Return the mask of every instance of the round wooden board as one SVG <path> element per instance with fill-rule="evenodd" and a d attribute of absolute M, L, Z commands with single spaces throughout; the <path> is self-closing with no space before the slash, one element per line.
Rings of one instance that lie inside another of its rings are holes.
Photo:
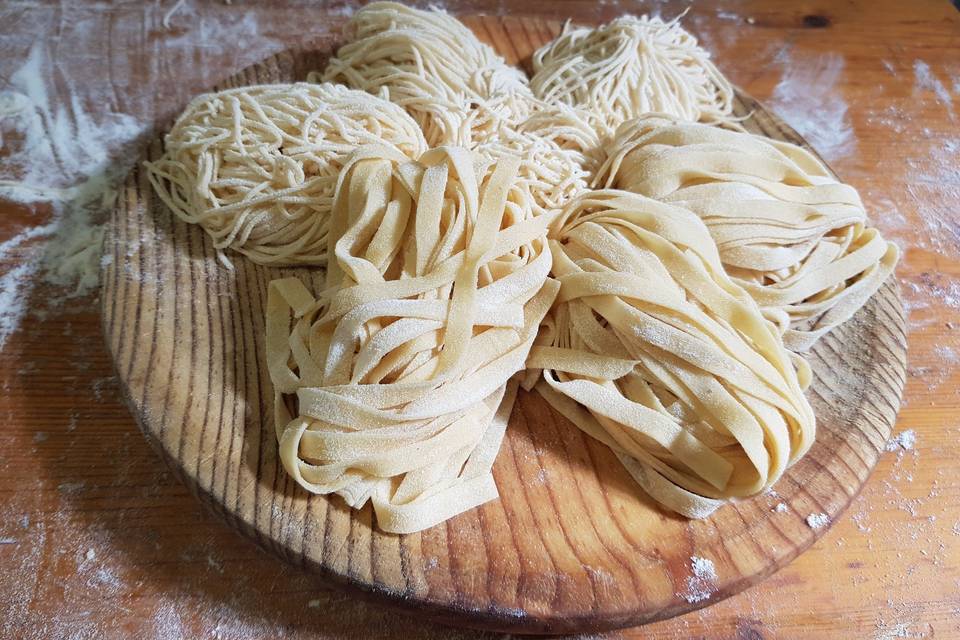
<path fill-rule="evenodd" d="M 272 414 L 272 391 L 264 360 L 264 306 L 268 281 L 283 275 L 317 276 L 305 269 L 267 269 L 235 256 L 233 272 L 219 264 L 210 241 L 199 228 L 179 222 L 155 197 L 139 165 L 124 184 L 103 248 L 112 261 L 103 279 L 102 308 L 105 335 L 129 404 L 144 433 L 193 491 L 233 526 L 281 556 L 359 594 L 443 623 L 525 633 L 585 632 L 631 626 L 684 613 L 739 592 L 781 568 L 827 530 L 806 524 L 811 513 L 837 518 L 863 485 L 890 435 L 905 378 L 905 337 L 902 304 L 892 280 L 848 323 L 820 341 L 810 357 L 816 380 L 808 392 L 818 418 L 817 442 L 807 456 L 787 472 L 772 493 L 722 508 L 708 519 L 691 522 L 660 510 L 638 489 L 607 448 L 583 435 L 535 394 L 520 393 L 494 471 L 501 498 L 418 534 L 397 536 L 377 531 L 369 507 L 351 512 L 340 499 L 309 495 L 294 484 L 279 465 Z M 464 21 L 515 64 L 555 34 L 559 23 L 531 19 L 469 18 Z M 302 80 L 309 70 L 322 68 L 330 48 L 316 52 L 281 54 L 240 73 L 219 87 Z M 744 124 L 773 138 L 801 142 L 796 133 L 750 98 L 740 95 L 738 112 L 755 114 Z M 716 568 L 716 579 L 694 577 L 691 557 L 710 559 Z M 152 158 L 162 152 L 159 135 L 145 153 Z"/>

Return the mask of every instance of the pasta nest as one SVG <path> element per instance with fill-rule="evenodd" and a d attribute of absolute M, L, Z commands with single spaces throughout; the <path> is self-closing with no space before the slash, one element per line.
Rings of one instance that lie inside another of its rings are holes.
<path fill-rule="evenodd" d="M 335 187 L 344 159 L 359 145 L 375 143 L 390 144 L 411 159 L 419 157 L 428 147 L 417 124 L 397 105 L 342 85 L 301 83 L 290 85 L 267 85 L 239 88 L 200 96 L 192 101 L 165 137 L 165 154 L 147 166 L 150 181 L 161 200 L 182 220 L 200 225 L 211 236 L 217 249 L 232 249 L 261 264 L 323 264 Z"/>
<path fill-rule="evenodd" d="M 421 126 L 431 146 L 454 145 L 470 148 L 497 139 L 505 128 L 516 128 L 529 116 L 533 106 L 533 97 L 526 78 L 520 70 L 508 64 L 487 45 L 480 42 L 472 32 L 456 19 L 441 12 L 425 12 L 391 2 L 378 2 L 367 6 L 352 18 L 346 29 L 347 44 L 341 47 L 322 75 L 324 81 L 338 82 L 382 96 L 405 108 Z"/>
<path fill-rule="evenodd" d="M 640 485 L 659 503 L 686 516 L 704 517 L 728 499 L 750 496 L 770 486 L 812 445 L 815 427 L 814 414 L 802 391 L 811 378 L 808 366 L 785 350 L 779 335 L 747 293 L 725 274 L 715 245 L 703 223 L 690 211 L 628 192 L 611 190 L 586 193 L 567 206 L 551 230 L 552 275 L 560 282 L 560 292 L 531 353 L 528 366 L 544 370 L 539 392 L 559 411 L 587 433 L 611 447 Z"/>
<path fill-rule="evenodd" d="M 839 182 L 815 156 L 799 146 L 755 135 L 653 115 L 626 122 L 618 129 L 597 180 L 600 185 L 624 189 L 692 210 L 707 225 L 727 273 L 757 301 L 767 316 L 779 326 L 787 347 L 798 352 L 808 350 L 820 337 L 851 317 L 880 287 L 893 270 L 900 254 L 895 244 L 885 241 L 877 230 L 867 225 L 867 215 L 856 189 Z"/>
<path fill-rule="evenodd" d="M 508 389 L 508 379 L 523 368 L 540 321 L 555 297 L 557 284 L 547 279 L 551 263 L 545 237 L 549 216 L 530 216 L 526 196 L 515 184 L 519 160 L 507 159 L 494 164 L 460 148 L 442 148 L 427 153 L 414 163 L 388 147 L 359 148 L 344 167 L 332 221 L 335 232 L 324 290 L 316 300 L 297 277 L 271 282 L 268 305 L 268 349 L 271 376 L 278 394 L 276 423 L 283 465 L 304 488 L 317 493 L 336 492 L 357 508 L 370 499 L 383 530 L 402 534 L 427 527 L 497 496 L 491 470 L 510 411 L 515 385 Z M 295 394 L 296 400 L 289 406 L 281 394 Z"/>
<path fill-rule="evenodd" d="M 734 90 L 730 83 L 713 64 L 708 53 L 698 45 L 695 37 L 679 25 L 679 18 L 666 22 L 659 18 L 624 16 L 598 28 L 565 26 L 561 35 L 533 55 L 534 74 L 530 84 L 536 96 L 549 104 L 560 104 L 580 108 L 598 129 L 611 132 L 624 121 L 650 112 L 670 114 L 682 120 L 720 123 L 732 121 Z"/>

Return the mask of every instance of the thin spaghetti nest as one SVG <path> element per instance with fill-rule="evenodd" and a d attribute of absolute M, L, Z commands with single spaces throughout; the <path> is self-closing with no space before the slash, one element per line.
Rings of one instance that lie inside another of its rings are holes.
<path fill-rule="evenodd" d="M 413 160 L 428 148 L 418 126 L 401 108 L 376 97 L 338 85 L 299 83 L 238 88 L 204 95 L 193 100 L 164 138 L 165 152 L 156 162 L 146 163 L 149 178 L 159 198 L 182 220 L 200 225 L 211 236 L 217 249 L 232 248 L 258 263 L 323 265 L 325 261 L 330 209 L 343 160 L 359 145 L 374 143 L 389 144 Z"/>

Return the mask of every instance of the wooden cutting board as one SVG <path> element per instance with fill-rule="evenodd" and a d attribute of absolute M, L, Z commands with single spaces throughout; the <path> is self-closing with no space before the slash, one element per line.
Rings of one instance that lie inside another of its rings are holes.
<path fill-rule="evenodd" d="M 836 519 L 864 484 L 888 438 L 898 410 L 905 377 L 904 314 L 895 285 L 889 281 L 853 319 L 819 342 L 810 358 L 816 378 L 808 393 L 819 420 L 816 446 L 776 485 L 776 492 L 725 507 L 704 521 L 688 521 L 658 509 L 635 485 L 608 449 L 583 435 L 535 394 L 520 393 L 494 472 L 501 498 L 412 536 L 384 534 L 373 528 L 371 508 L 351 512 L 340 499 L 309 495 L 288 478 L 278 461 L 272 414 L 272 393 L 264 359 L 264 307 L 268 281 L 285 275 L 317 276 L 304 269 L 270 269 L 234 257 L 235 271 L 222 267 L 205 232 L 179 221 L 156 199 L 138 164 L 124 186 L 105 239 L 104 252 L 113 261 L 104 273 L 102 303 L 104 332 L 129 404 L 145 435 L 197 496 L 237 529 L 280 556 L 358 594 L 439 622 L 513 632 L 554 633 L 612 629 L 674 616 L 732 595 L 768 576 L 807 548 L 828 527 L 812 528 L 806 520 L 815 513 Z M 531 19 L 475 18 L 464 21 L 511 62 L 521 62 L 557 32 L 559 23 Z M 308 71 L 322 68 L 334 42 L 312 52 L 285 52 L 244 71 L 217 88 L 304 79 Z M 741 94 L 736 112 L 753 115 L 745 126 L 776 139 L 802 142 L 795 132 L 753 100 Z M 692 571 L 694 557 L 711 561 L 716 573 Z M 144 155 L 152 159 L 162 153 L 159 134 Z"/>

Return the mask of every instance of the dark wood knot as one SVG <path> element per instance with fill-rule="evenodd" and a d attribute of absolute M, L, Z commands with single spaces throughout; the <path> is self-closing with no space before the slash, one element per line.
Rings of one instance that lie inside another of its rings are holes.
<path fill-rule="evenodd" d="M 803 26 L 807 28 L 825 28 L 831 26 L 831 19 L 827 16 L 814 14 L 804 15 L 802 20 Z"/>

